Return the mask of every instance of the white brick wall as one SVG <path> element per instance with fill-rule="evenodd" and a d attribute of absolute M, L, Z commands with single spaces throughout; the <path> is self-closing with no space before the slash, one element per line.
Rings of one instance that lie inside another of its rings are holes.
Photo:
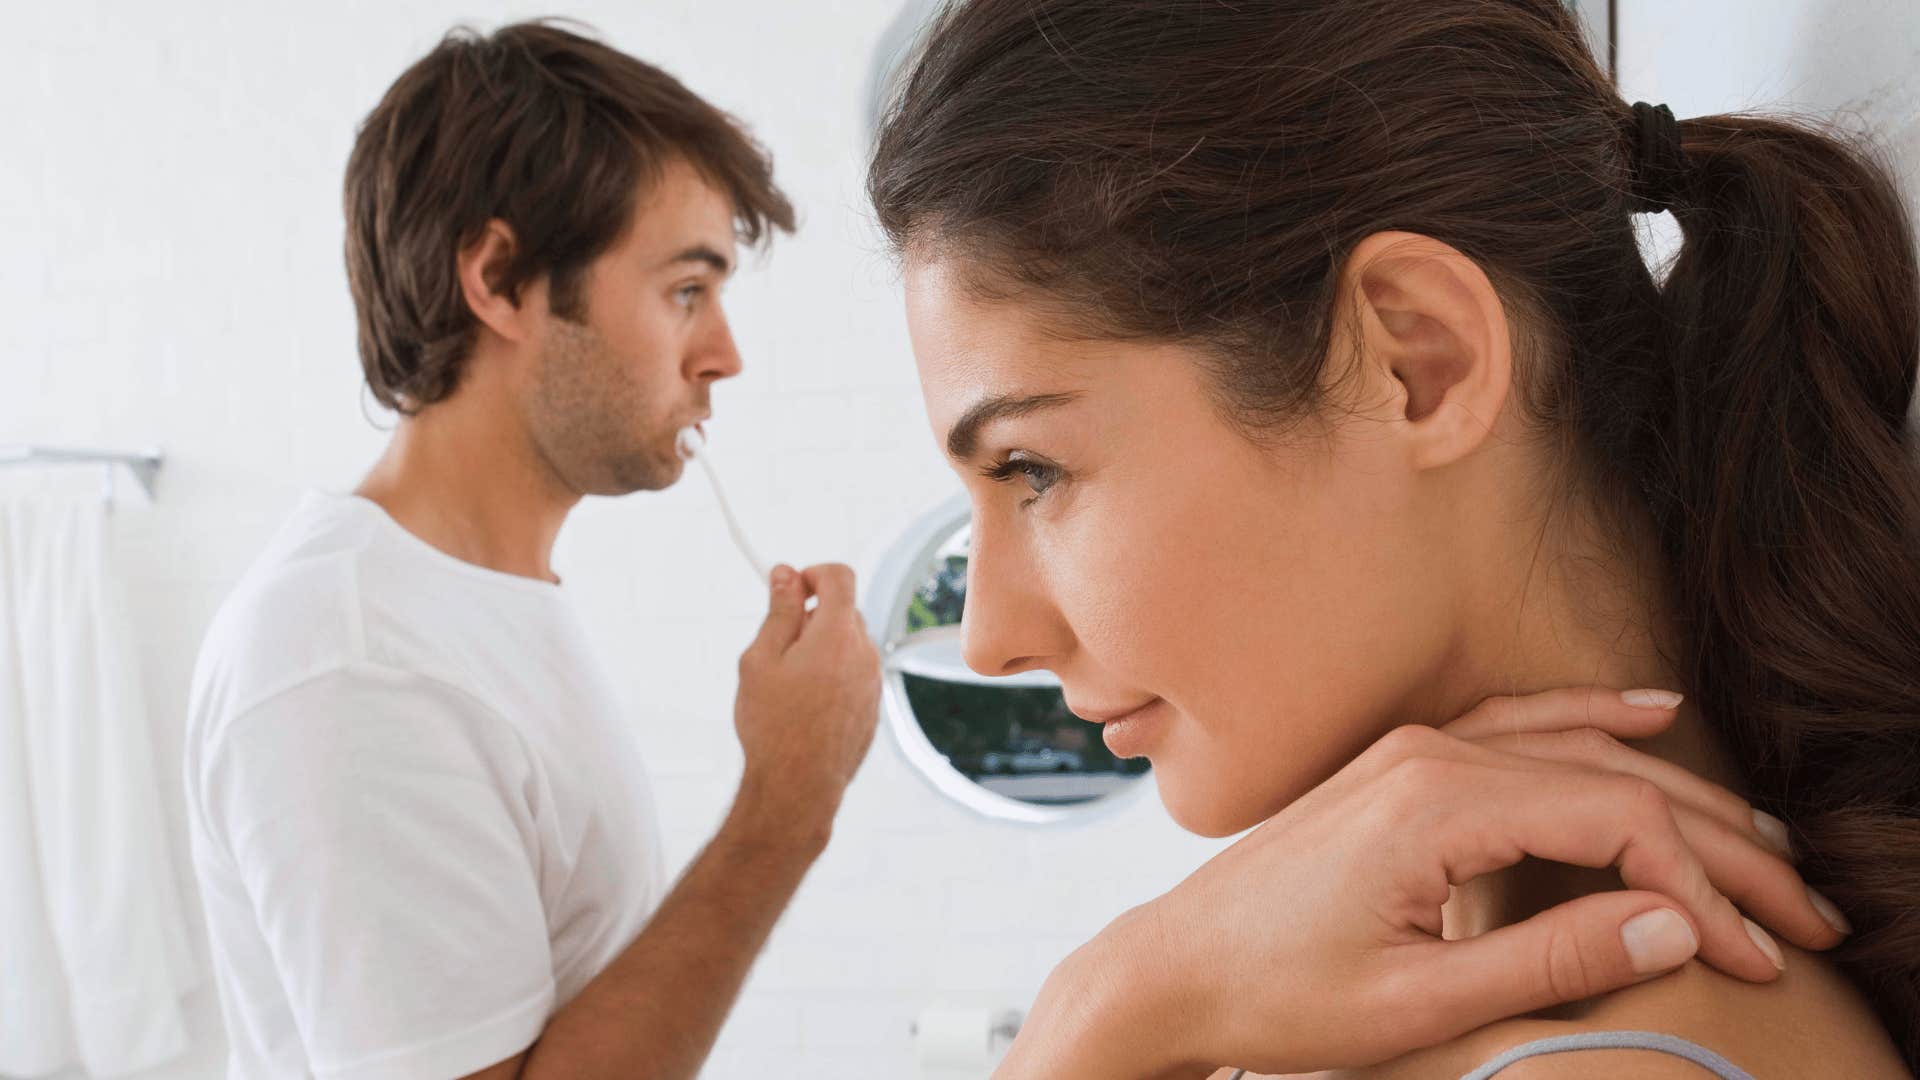
<path fill-rule="evenodd" d="M 385 440 L 361 415 L 351 307 L 341 266 L 340 181 L 355 126 L 390 81 L 456 20 L 491 26 L 542 11 L 497 3 L 101 3 L 9 5 L 0 72 L 0 236 L 0 441 L 163 446 L 169 455 L 156 505 L 123 497 L 115 536 L 141 630 L 163 780 L 187 873 L 176 763 L 187 681 L 200 635 L 225 591 L 305 485 L 351 488 Z M 867 52 L 893 12 L 892 0 L 623 3 L 572 4 L 568 12 L 747 120 L 774 152 L 778 176 L 801 208 L 803 229 L 730 287 L 728 302 L 747 372 L 716 391 L 715 457 L 756 543 L 772 558 L 870 564 L 891 534 L 955 485 L 931 446 L 908 353 L 896 281 L 860 195 Z M 1027 1006 L 1049 966 L 1120 910 L 1174 883 L 1219 845 L 1181 833 L 1151 796 L 1091 825 L 1043 830 L 990 823 L 944 801 L 910 771 L 883 731 L 847 799 L 837 836 L 777 929 L 723 1035 L 705 1076 L 897 1080 L 913 1074 L 908 1022 L 931 1003 Z M 695 854 L 725 810 L 741 763 L 730 722 L 735 658 L 759 621 L 760 593 L 729 546 L 703 479 L 662 494 L 582 504 L 555 554 L 647 739 L 674 872 Z M 225 1057 L 217 1007 L 209 987 L 190 999 L 194 1052 L 148 1080 L 218 1075 Z M 98 477 L 88 469 L 61 480 L 89 489 Z"/>

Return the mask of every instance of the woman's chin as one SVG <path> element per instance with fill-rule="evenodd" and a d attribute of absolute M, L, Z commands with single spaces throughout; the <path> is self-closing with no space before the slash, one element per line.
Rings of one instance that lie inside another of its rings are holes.
<path fill-rule="evenodd" d="M 1189 832 L 1212 838 L 1232 836 L 1252 828 L 1279 813 L 1326 778 L 1318 773 L 1294 774 L 1279 764 L 1264 768 L 1251 762 L 1197 761 L 1188 756 L 1164 752 L 1153 760 L 1153 772 L 1162 804 L 1176 823 Z"/>
<path fill-rule="evenodd" d="M 1168 813 L 1181 828 L 1204 837 L 1217 838 L 1231 836 L 1259 823 L 1265 817 L 1234 792 L 1223 790 L 1217 778 L 1178 776 L 1156 762 L 1153 772 L 1161 800 Z"/>

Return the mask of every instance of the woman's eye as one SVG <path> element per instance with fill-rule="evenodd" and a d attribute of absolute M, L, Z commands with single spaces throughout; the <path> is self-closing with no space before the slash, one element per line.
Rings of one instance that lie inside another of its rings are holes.
<path fill-rule="evenodd" d="M 1004 482 L 1017 475 L 1023 479 L 1036 497 L 1044 494 L 1062 478 L 1062 470 L 1057 467 L 1023 455 L 1015 454 L 986 470 L 986 476 L 996 482 Z"/>
<path fill-rule="evenodd" d="M 1020 471 L 1035 494 L 1044 494 L 1058 479 L 1058 470 L 1052 467 L 1030 462 L 1022 464 Z"/>

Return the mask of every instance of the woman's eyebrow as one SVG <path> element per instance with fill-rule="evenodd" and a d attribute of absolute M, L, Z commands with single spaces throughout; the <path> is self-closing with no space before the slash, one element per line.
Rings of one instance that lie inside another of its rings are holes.
<path fill-rule="evenodd" d="M 948 455 L 957 460 L 967 460 L 975 452 L 980 432 L 987 425 L 997 420 L 1022 416 L 1067 405 L 1079 398 L 1080 393 L 1049 393 L 1034 395 L 999 395 L 986 398 L 969 407 L 947 434 L 945 442 Z"/>

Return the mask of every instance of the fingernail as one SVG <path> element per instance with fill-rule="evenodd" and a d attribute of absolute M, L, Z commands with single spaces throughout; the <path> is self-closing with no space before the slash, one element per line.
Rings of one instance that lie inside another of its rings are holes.
<path fill-rule="evenodd" d="M 1756 945 L 1768 958 L 1778 970 L 1784 970 L 1784 958 L 1778 946 L 1768 934 L 1750 919 L 1742 918 L 1750 937 Z"/>
<path fill-rule="evenodd" d="M 1772 815 L 1756 809 L 1753 813 L 1754 826 L 1757 833 L 1785 858 L 1791 861 L 1795 858 L 1789 834 L 1784 822 Z"/>
<path fill-rule="evenodd" d="M 785 566 L 779 566 L 774 569 L 771 575 L 771 585 L 776 588 L 784 588 L 791 584 L 793 577 L 793 571 Z"/>
<path fill-rule="evenodd" d="M 1656 689 L 1635 689 L 1621 692 L 1621 699 L 1627 705 L 1640 708 L 1675 709 L 1684 699 L 1683 695 L 1672 691 Z"/>
<path fill-rule="evenodd" d="M 1852 934 L 1852 927 L 1841 911 L 1828 899 L 1810 887 L 1805 890 L 1812 905 L 1830 925 L 1843 934 Z"/>
<path fill-rule="evenodd" d="M 1647 974 L 1672 968 L 1682 963 L 1697 951 L 1698 942 L 1688 923 L 1673 909 L 1659 908 L 1639 914 L 1622 924 L 1621 937 L 1634 971 L 1639 974 Z"/>

